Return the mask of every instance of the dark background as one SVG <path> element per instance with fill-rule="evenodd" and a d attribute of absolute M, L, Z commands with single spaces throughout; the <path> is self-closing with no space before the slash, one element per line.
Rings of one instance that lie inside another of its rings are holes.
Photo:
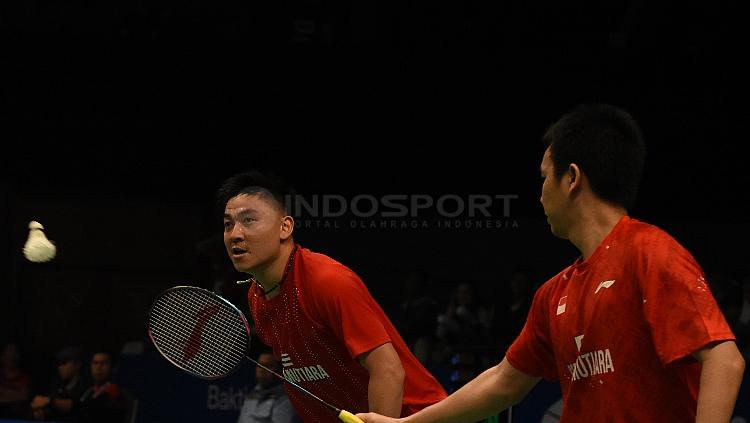
<path fill-rule="evenodd" d="M 740 126 L 747 114 L 744 106 L 746 82 L 741 63 L 741 14 L 735 2 L 700 3 L 624 1 L 524 2 L 380 2 L 282 1 L 264 5 L 238 1 L 114 1 L 104 4 L 82 1 L 36 1 L 1 5 L 3 135 L 2 176 L 19 195 L 80 193 L 185 198 L 204 202 L 221 179 L 234 171 L 259 166 L 283 170 L 301 191 L 352 192 L 436 190 L 487 190 L 502 185 L 536 196 L 540 133 L 559 115 L 581 101 L 608 101 L 629 109 L 642 124 L 651 150 L 640 210 L 647 215 L 742 218 L 748 209 L 739 209 L 738 193 L 747 183 Z M 537 203 L 524 204 L 524 213 L 538 214 Z"/>
<path fill-rule="evenodd" d="M 299 231 L 298 239 L 341 260 L 357 270 L 385 304 L 399 296 L 399 278 L 407 268 L 426 268 L 445 282 L 472 278 L 494 293 L 507 271 L 517 265 L 533 266 L 541 282 L 575 257 L 574 249 L 549 235 L 539 203 L 540 135 L 555 118 L 582 101 L 608 101 L 630 110 L 643 127 L 649 150 L 645 180 L 634 215 L 670 229 L 711 272 L 736 272 L 745 265 L 748 218 L 745 123 L 747 114 L 742 53 L 743 17 L 735 1 L 704 3 L 625 1 L 605 2 L 363 1 L 48 1 L 38 0 L 0 4 L 2 126 L 0 164 L 0 259 L 4 326 L 1 336 L 22 339 L 31 362 L 41 362 L 63 343 L 102 344 L 115 349 L 128 340 L 142 338 L 150 300 L 164 288 L 182 283 L 212 287 L 217 279 L 234 277 L 216 237 L 220 232 L 218 216 L 211 208 L 214 190 L 224 178 L 241 169 L 260 168 L 280 172 L 304 194 L 372 195 L 397 194 L 517 194 L 511 213 L 518 226 L 509 230 L 438 230 L 320 229 Z M 30 219 L 42 222 L 59 249 L 58 258 L 47 264 L 30 264 L 20 255 Z M 243 291 L 226 291 L 241 303 Z"/>

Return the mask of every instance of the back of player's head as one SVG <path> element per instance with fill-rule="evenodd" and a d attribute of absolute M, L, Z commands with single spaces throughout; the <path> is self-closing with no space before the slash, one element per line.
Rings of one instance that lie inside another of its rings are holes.
<path fill-rule="evenodd" d="M 631 209 L 635 203 L 645 161 L 645 146 L 639 125 L 629 113 L 618 107 L 606 104 L 583 104 L 567 113 L 549 127 L 543 137 L 544 144 L 549 148 L 556 178 L 560 178 L 568 169 L 569 165 L 575 163 L 588 178 L 592 191 L 603 200 Z"/>

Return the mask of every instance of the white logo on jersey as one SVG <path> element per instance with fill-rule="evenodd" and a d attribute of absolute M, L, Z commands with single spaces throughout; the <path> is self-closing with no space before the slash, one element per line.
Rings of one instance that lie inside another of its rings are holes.
<path fill-rule="evenodd" d="M 615 282 L 615 280 L 608 280 L 600 282 L 600 283 L 595 291 L 595 294 L 599 292 L 602 287 L 605 288 L 610 288 Z"/>
<path fill-rule="evenodd" d="M 613 361 L 608 347 L 607 349 L 592 351 L 578 356 L 574 362 L 567 365 L 569 371 L 571 376 L 571 381 L 575 381 L 584 378 L 615 371 Z"/>
<path fill-rule="evenodd" d="M 321 365 L 306 366 L 294 368 L 295 367 L 287 368 L 294 365 L 289 354 L 283 353 L 281 355 L 283 370 L 283 374 L 286 379 L 293 382 L 310 381 L 325 379 L 330 377 L 329 375 Z"/>
<path fill-rule="evenodd" d="M 565 312 L 566 308 L 566 304 L 567 296 L 562 296 L 564 297 L 561 297 L 558 304 L 557 309 L 556 315 L 559 315 Z"/>
<path fill-rule="evenodd" d="M 574 337 L 574 338 L 578 351 L 580 352 L 581 347 L 581 343 L 582 339 L 584 336 L 584 334 L 577 336 Z"/>
<path fill-rule="evenodd" d="M 290 358 L 289 354 L 283 353 L 281 355 L 281 359 L 283 367 L 293 366 L 293 362 L 291 360 L 291 356 Z"/>

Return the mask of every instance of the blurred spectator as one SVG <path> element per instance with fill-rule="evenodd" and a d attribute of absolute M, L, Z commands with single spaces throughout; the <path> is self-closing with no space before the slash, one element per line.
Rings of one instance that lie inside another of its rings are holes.
<path fill-rule="evenodd" d="M 31 385 L 31 378 L 20 366 L 20 349 L 16 342 L 11 341 L 4 344 L 0 353 L 0 418 L 22 418 L 26 417 L 29 404 L 29 400 Z"/>
<path fill-rule="evenodd" d="M 407 272 L 403 283 L 403 293 L 398 308 L 392 312 L 395 324 L 407 344 L 421 363 L 425 366 L 429 361 L 437 324 L 437 317 L 441 308 L 439 302 L 429 294 L 430 283 L 426 274 L 418 269 Z"/>
<path fill-rule="evenodd" d="M 286 393 L 283 382 L 273 374 L 257 365 L 256 370 L 256 384 L 252 391 L 245 397 L 237 423 L 290 423 L 300 421 Z M 270 352 L 262 352 L 258 357 L 257 362 L 278 373 L 282 370 L 280 363 Z"/>
<path fill-rule="evenodd" d="M 93 354 L 90 363 L 90 370 L 92 383 L 79 399 L 75 412 L 80 422 L 91 423 L 119 423 L 123 422 L 127 412 L 127 405 L 120 386 L 113 379 L 113 355 L 107 352 L 100 351 Z"/>
<path fill-rule="evenodd" d="M 710 285 L 711 292 L 730 326 L 735 330 L 743 305 L 743 291 L 741 283 L 741 276 L 720 272 L 716 272 L 708 275 L 707 280 Z"/>
<path fill-rule="evenodd" d="M 31 417 L 36 420 L 65 422 L 76 421 L 74 412 L 77 402 L 81 397 L 87 385 L 83 378 L 81 370 L 82 361 L 80 348 L 72 346 L 68 346 L 60 350 L 55 357 L 57 364 L 57 377 L 52 389 L 45 395 L 36 395 L 31 402 Z"/>
<path fill-rule="evenodd" d="M 445 311 L 438 316 L 436 335 L 441 344 L 434 347 L 433 355 L 442 349 L 443 354 L 448 353 L 450 358 L 450 381 L 446 388 L 449 393 L 453 392 L 477 375 L 478 370 L 482 365 L 483 349 L 486 345 L 489 333 L 491 314 L 488 308 L 480 303 L 473 284 L 466 282 L 457 284 Z"/>
<path fill-rule="evenodd" d="M 502 357 L 510 344 L 518 335 L 523 327 L 533 299 L 534 291 L 531 271 L 523 268 L 516 268 L 511 272 L 506 289 L 496 296 L 497 302 L 492 315 L 489 340 L 496 350 L 492 353 L 498 360 Z"/>
<path fill-rule="evenodd" d="M 743 355 L 746 361 L 750 360 L 750 276 L 740 272 L 732 273 L 715 272 L 710 274 L 707 279 L 710 284 L 711 291 L 727 321 L 736 337 L 736 343 L 738 348 Z"/>
<path fill-rule="evenodd" d="M 489 310 L 478 301 L 473 285 L 466 281 L 457 285 L 445 311 L 438 316 L 436 334 L 438 339 L 450 346 L 465 345 L 482 345 L 486 341 L 491 317 Z"/>

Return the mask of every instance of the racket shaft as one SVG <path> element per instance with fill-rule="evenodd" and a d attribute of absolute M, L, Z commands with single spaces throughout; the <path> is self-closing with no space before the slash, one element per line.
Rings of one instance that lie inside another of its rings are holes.
<path fill-rule="evenodd" d="M 246 357 L 253 363 L 272 374 L 283 381 L 289 384 L 315 399 L 330 408 L 338 414 L 339 418 L 346 422 L 353 423 L 363 423 L 360 419 L 348 412 L 340 409 L 328 403 L 299 385 L 293 382 L 288 380 L 278 373 L 272 370 L 253 359 L 249 357 Z M 346 413 L 356 420 L 345 420 L 342 416 L 343 413 Z"/>
<path fill-rule="evenodd" d="M 278 378 L 288 383 L 298 389 L 314 398 L 330 408 L 337 413 L 339 419 L 346 423 L 365 423 L 355 415 L 345 410 L 342 410 L 326 402 L 297 384 L 286 379 L 282 376 L 274 371 L 252 359 L 248 357 L 248 359 L 263 369 L 273 374 Z"/>

